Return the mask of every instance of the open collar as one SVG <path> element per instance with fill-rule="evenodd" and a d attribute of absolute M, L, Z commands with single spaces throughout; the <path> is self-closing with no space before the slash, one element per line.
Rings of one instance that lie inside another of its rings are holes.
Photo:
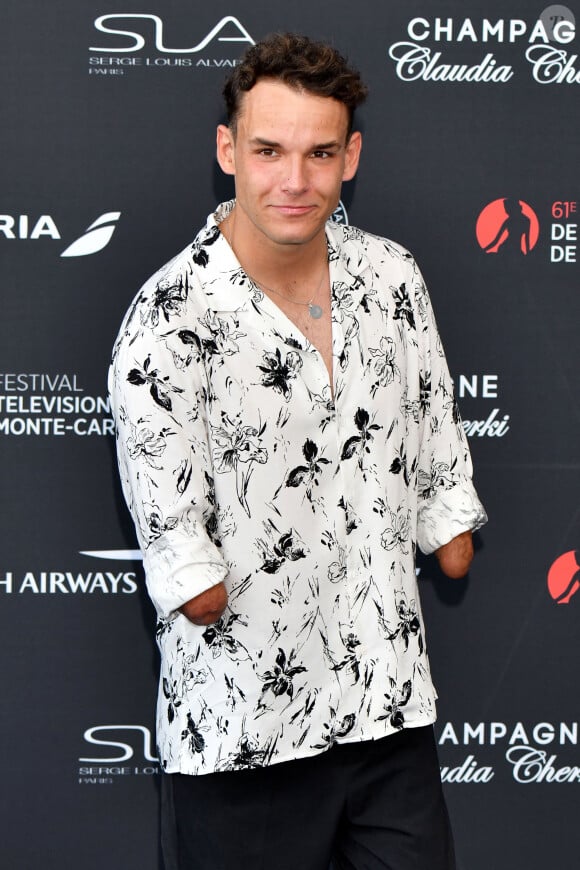
<path fill-rule="evenodd" d="M 231 200 L 219 205 L 215 212 L 209 215 L 205 226 L 191 245 L 190 254 L 193 266 L 199 277 L 210 308 L 216 311 L 231 311 L 245 310 L 260 303 L 262 294 L 244 271 L 225 237 L 219 229 L 219 225 L 232 210 L 236 200 Z M 370 261 L 359 242 L 360 231 L 328 221 L 325 228 L 328 247 L 330 279 L 332 290 L 333 317 L 346 309 L 352 314 L 356 311 L 372 283 Z"/>

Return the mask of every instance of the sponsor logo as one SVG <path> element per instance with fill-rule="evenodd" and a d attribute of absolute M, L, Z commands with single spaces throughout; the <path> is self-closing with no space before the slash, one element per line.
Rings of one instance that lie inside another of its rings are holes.
<path fill-rule="evenodd" d="M 515 251 L 525 256 L 534 248 L 537 243 L 539 235 L 539 222 L 535 212 L 525 201 L 514 198 L 506 197 L 492 201 L 481 211 L 476 224 L 476 234 L 479 245 L 487 255 Z"/>
<path fill-rule="evenodd" d="M 507 256 L 526 256 L 537 246 L 540 235 L 540 221 L 537 211 L 526 201 L 513 197 L 502 197 L 487 204 L 478 215 L 475 228 L 475 236 L 480 247 L 485 254 L 496 255 L 501 259 Z M 578 202 L 572 198 L 553 200 L 548 209 L 542 210 L 542 225 L 549 225 L 549 240 L 549 259 L 550 263 L 577 264 L 578 230 L 577 214 Z"/>
<path fill-rule="evenodd" d="M 580 84 L 580 70 L 575 67 L 579 57 L 565 48 L 577 38 L 575 16 L 567 6 L 553 5 L 546 8 L 537 19 L 529 21 L 519 18 L 507 19 L 435 17 L 413 17 L 407 24 L 405 38 L 390 45 L 388 55 L 393 62 L 396 76 L 406 82 L 505 84 L 511 81 L 515 74 L 514 64 L 522 55 L 534 80 L 542 84 Z M 502 58 L 496 57 L 496 50 L 501 50 Z M 528 44 L 523 51 L 518 47 L 523 44 Z"/>
<path fill-rule="evenodd" d="M 111 212 L 104 214 L 95 221 L 86 229 L 85 233 L 72 243 L 61 253 L 61 257 L 73 257 L 86 256 L 100 251 L 106 247 L 110 241 L 121 213 L 119 212 Z"/>
<path fill-rule="evenodd" d="M 342 200 L 341 200 L 336 208 L 332 214 L 330 218 L 331 221 L 342 225 L 348 225 L 348 216 L 347 211 Z"/>
<path fill-rule="evenodd" d="M 442 782 L 457 784 L 485 784 L 491 781 L 499 771 L 507 769 L 515 781 L 520 784 L 539 783 L 555 784 L 580 782 L 580 767 L 568 764 L 560 766 L 559 755 L 550 750 L 556 745 L 561 752 L 578 745 L 578 722 L 541 722 L 533 724 L 518 722 L 512 725 L 503 722 L 455 723 L 447 722 L 442 727 L 438 741 L 441 755 L 446 751 L 468 747 L 471 751 L 463 758 L 441 765 Z M 497 750 L 503 752 L 502 769 L 497 765 Z M 476 747 L 487 755 L 482 763 L 481 755 L 475 755 Z"/>
<path fill-rule="evenodd" d="M 32 241 L 48 238 L 55 240 L 61 240 L 61 234 L 54 219 L 51 215 L 45 214 L 35 217 L 25 214 L 19 215 L 0 215 L 0 238 L 11 240 L 27 240 Z M 110 242 L 121 214 L 117 211 L 105 213 L 96 219 L 85 231 L 82 235 L 66 247 L 61 253 L 61 257 L 72 258 L 92 255 L 104 249 Z"/>
<path fill-rule="evenodd" d="M 137 574 L 133 571 L 74 571 L 53 570 L 49 571 L 27 571 L 19 574 L 9 571 L 0 574 L 0 592 L 10 595 L 15 594 L 53 595 L 132 594 L 137 593 Z M 111 554 L 116 552 L 124 554 L 119 561 L 128 560 L 128 554 L 134 555 L 133 561 L 141 561 L 140 551 L 80 551 L 80 555 L 93 557 L 94 553 L 100 554 L 96 558 L 102 558 L 101 553 Z M 110 554 L 104 558 L 113 558 Z"/>
<path fill-rule="evenodd" d="M 570 43 L 575 37 L 575 16 L 566 6 L 551 6 L 546 9 L 537 20 L 530 24 L 522 19 L 498 19 L 494 21 L 487 18 L 482 19 L 443 17 L 438 16 L 433 18 L 417 17 L 409 21 L 406 32 L 410 38 L 417 42 L 432 40 L 438 43 L 516 43 L 523 40 L 532 43 L 539 41 L 546 43 L 552 41 L 561 44 Z"/>
<path fill-rule="evenodd" d="M 550 252 L 550 262 L 555 263 L 577 263 L 578 234 L 577 211 L 577 201 L 563 200 L 558 200 L 552 203 L 551 212 L 552 220 L 550 234 L 551 241 Z"/>
<path fill-rule="evenodd" d="M 97 551 L 81 551 L 81 555 L 84 555 L 99 559 L 119 561 L 141 561 L 143 557 L 140 550 L 99 550 Z"/>
<path fill-rule="evenodd" d="M 580 552 L 571 550 L 558 557 L 549 569 L 547 580 L 548 590 L 553 600 L 558 604 L 568 604 L 576 593 L 580 588 Z"/>
<path fill-rule="evenodd" d="M 77 760 L 83 764 L 78 768 L 78 781 L 80 785 L 110 785 L 124 778 L 140 775 L 149 776 L 159 774 L 159 760 L 154 754 L 154 743 L 151 730 L 143 725 L 112 724 L 93 726 L 86 729 L 83 735 L 86 746 L 83 755 Z"/>
<path fill-rule="evenodd" d="M 533 743 L 543 746 L 555 744 L 562 746 L 569 745 L 578 746 L 579 729 L 578 722 L 541 722 L 530 724 L 519 722 L 512 725 L 499 721 L 483 722 L 474 723 L 466 722 L 458 724 L 451 722 L 447 722 L 440 728 L 439 745 L 467 746 L 476 744 L 480 746 L 513 745 L 520 743 L 529 744 Z"/>
<path fill-rule="evenodd" d="M 395 68 L 398 78 L 407 82 L 417 81 L 448 82 L 507 83 L 513 76 L 513 68 L 508 65 L 498 65 L 493 53 L 489 52 L 478 64 L 456 64 L 440 63 L 442 56 L 440 51 L 433 52 L 428 46 L 419 45 L 409 42 L 397 42 L 389 50 L 389 55 L 395 63 Z"/>
<path fill-rule="evenodd" d="M 223 17 L 208 31 L 200 36 L 195 31 L 195 19 L 193 23 L 193 44 L 177 47 L 171 44 L 171 38 L 166 36 L 168 29 L 165 21 L 158 14 L 144 13 L 112 13 L 99 16 L 94 21 L 94 28 L 101 34 L 105 34 L 104 44 L 89 46 L 89 51 L 100 53 L 89 57 L 89 74 L 96 76 L 124 75 L 129 69 L 144 68 L 156 69 L 181 68 L 221 68 L 234 67 L 243 46 L 253 45 L 255 41 L 237 17 L 229 15 Z M 142 55 L 143 51 L 156 52 L 155 54 Z M 175 22 L 171 31 L 175 33 Z"/>
<path fill-rule="evenodd" d="M 490 411 L 484 410 L 486 416 L 478 419 L 465 419 L 465 413 L 470 413 L 467 403 L 461 402 L 462 412 L 462 424 L 467 437 L 487 437 L 502 438 L 510 431 L 510 416 L 502 412 L 499 407 L 495 407 Z M 491 400 L 495 403 L 499 396 L 499 376 L 495 374 L 474 374 L 470 375 L 460 374 L 455 383 L 455 389 L 458 400 L 471 399 Z"/>
<path fill-rule="evenodd" d="M 114 436 L 114 422 L 111 416 L 109 397 L 87 395 L 79 385 L 78 376 L 74 374 L 18 373 L 0 372 L 0 436 L 64 436 L 71 435 L 83 437 L 90 436 Z"/>

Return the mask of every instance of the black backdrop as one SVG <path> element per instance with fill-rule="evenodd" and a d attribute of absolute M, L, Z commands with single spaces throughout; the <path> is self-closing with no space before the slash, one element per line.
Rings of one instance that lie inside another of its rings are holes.
<path fill-rule="evenodd" d="M 580 442 L 577 368 L 580 301 L 577 258 L 580 41 L 574 25 L 580 6 L 545 6 L 532 0 L 363 0 L 316 6 L 310 2 L 162 2 L 59 0 L 46 4 L 22 0 L 4 6 L 1 18 L 1 192 L 0 445 L 2 452 L 1 640 L 3 653 L 2 744 L 3 833 L 0 844 L 2 867 L 157 870 L 157 773 L 152 736 L 157 657 L 153 641 L 153 612 L 146 598 L 135 540 L 117 482 L 105 381 L 110 351 L 122 314 L 143 280 L 187 243 L 216 202 L 232 195 L 229 179 L 221 178 L 213 157 L 214 126 L 221 120 L 219 94 L 226 73 L 249 42 L 275 30 L 298 30 L 333 42 L 360 68 L 372 91 L 360 118 L 365 140 L 361 171 L 342 193 L 349 222 L 405 243 L 417 257 L 429 284 L 472 447 L 478 488 L 491 520 L 477 537 L 477 561 L 465 582 L 446 581 L 429 558 L 421 562 L 420 584 L 435 679 L 441 694 L 437 735 L 461 870 L 577 868 L 580 842 L 577 658 Z M 510 234 L 486 252 L 507 218 Z M 518 250 L 518 215 L 528 241 Z"/>

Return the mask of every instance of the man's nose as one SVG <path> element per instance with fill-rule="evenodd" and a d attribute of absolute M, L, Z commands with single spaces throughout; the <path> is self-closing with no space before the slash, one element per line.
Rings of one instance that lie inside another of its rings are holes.
<path fill-rule="evenodd" d="M 303 192 L 307 189 L 309 184 L 308 177 L 308 170 L 305 161 L 301 156 L 289 157 L 285 167 L 285 177 L 283 181 L 283 189 L 286 191 L 295 195 Z"/>

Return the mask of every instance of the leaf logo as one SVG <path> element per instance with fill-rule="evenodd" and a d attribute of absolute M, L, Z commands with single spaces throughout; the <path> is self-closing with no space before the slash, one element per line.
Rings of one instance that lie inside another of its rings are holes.
<path fill-rule="evenodd" d="M 61 253 L 60 257 L 78 257 L 90 255 L 98 252 L 107 246 L 111 239 L 116 227 L 116 223 L 120 217 L 121 212 L 110 212 L 102 215 L 88 227 L 84 234 L 73 242 Z"/>

